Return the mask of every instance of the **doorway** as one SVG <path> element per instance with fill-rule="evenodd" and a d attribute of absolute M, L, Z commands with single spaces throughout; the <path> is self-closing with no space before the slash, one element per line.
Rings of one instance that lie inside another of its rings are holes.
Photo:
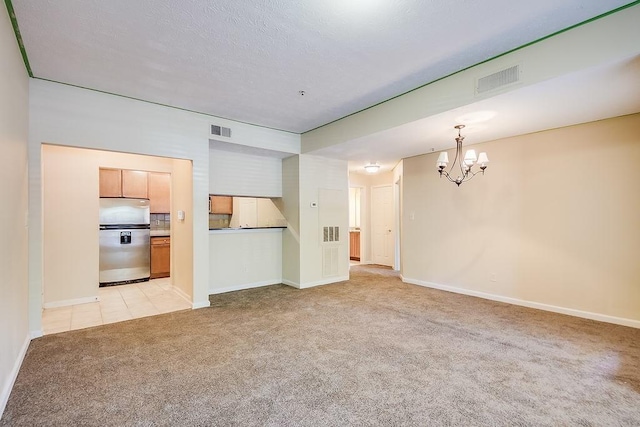
<path fill-rule="evenodd" d="M 87 307 L 103 299 L 98 293 L 99 251 L 99 236 L 97 232 L 99 219 L 99 171 L 101 167 L 121 169 L 154 171 L 170 174 L 172 193 L 171 203 L 176 210 L 181 208 L 192 212 L 192 165 L 190 160 L 175 159 L 72 147 L 42 144 L 42 274 L 43 308 L 63 311 L 74 310 L 75 306 Z M 169 286 L 177 296 L 190 305 L 193 293 L 193 235 L 192 214 L 183 219 L 171 218 L 171 276 L 153 288 L 139 290 L 158 294 Z M 95 311 L 94 321 L 101 315 L 101 311 Z M 160 313 L 166 307 L 156 307 Z M 138 292 L 132 291 L 128 296 Z"/>
<path fill-rule="evenodd" d="M 362 214 L 362 189 L 359 187 L 349 187 L 349 245 L 350 265 L 356 265 L 361 262 L 362 254 L 362 238 L 361 234 Z"/>
<path fill-rule="evenodd" d="M 395 259 L 394 205 L 394 194 L 392 185 L 386 185 L 372 187 L 371 220 L 372 248 L 372 261 L 376 264 L 393 267 Z"/>

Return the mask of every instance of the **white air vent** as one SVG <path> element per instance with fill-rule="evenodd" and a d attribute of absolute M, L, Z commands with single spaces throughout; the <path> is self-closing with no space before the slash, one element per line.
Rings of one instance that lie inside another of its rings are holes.
<path fill-rule="evenodd" d="M 323 277 L 329 277 L 338 275 L 339 267 L 339 248 L 335 246 L 332 247 L 326 247 L 323 251 Z"/>
<path fill-rule="evenodd" d="M 477 79 L 476 84 L 476 94 L 479 94 L 494 90 L 507 85 L 518 82 L 520 79 L 520 68 L 519 64 L 514 66 L 510 67 L 494 73 L 481 78 Z"/>
<path fill-rule="evenodd" d="M 339 228 L 338 226 L 327 226 L 323 227 L 323 243 L 338 242 L 340 241 L 340 237 Z"/>
<path fill-rule="evenodd" d="M 231 129 L 229 128 L 215 125 L 211 125 L 211 134 L 213 135 L 227 137 L 231 138 Z"/>

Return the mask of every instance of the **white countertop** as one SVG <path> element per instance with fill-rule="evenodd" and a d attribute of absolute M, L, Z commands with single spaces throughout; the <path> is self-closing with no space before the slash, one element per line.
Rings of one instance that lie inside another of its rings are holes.
<path fill-rule="evenodd" d="M 210 234 L 223 234 L 246 233 L 254 233 L 277 232 L 281 232 L 288 227 L 244 227 L 242 228 L 231 228 L 211 229 L 209 230 Z"/>

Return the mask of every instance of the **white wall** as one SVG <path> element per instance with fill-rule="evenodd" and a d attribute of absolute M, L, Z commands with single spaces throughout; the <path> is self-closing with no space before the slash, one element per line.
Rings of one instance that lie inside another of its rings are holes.
<path fill-rule="evenodd" d="M 29 219 L 32 226 L 29 235 L 29 263 L 30 329 L 36 333 L 41 329 L 42 285 L 43 274 L 42 263 L 42 237 L 41 144 L 46 143 L 166 157 L 192 161 L 193 188 L 192 192 L 193 208 L 186 210 L 187 218 L 192 218 L 193 236 L 193 303 L 195 307 L 208 306 L 209 276 L 208 198 L 209 190 L 209 138 L 210 124 L 216 121 L 228 126 L 230 121 L 172 108 L 41 80 L 31 80 L 29 104 Z M 292 134 L 240 123 L 233 124 L 235 143 L 249 145 L 257 142 L 250 139 L 256 137 L 263 146 L 273 145 L 277 149 L 283 140 L 290 144 Z"/>
<path fill-rule="evenodd" d="M 223 150 L 211 149 L 209 155 L 210 171 L 209 194 L 244 196 L 263 197 L 280 197 L 282 193 L 282 160 L 278 158 L 232 152 Z"/>
<path fill-rule="evenodd" d="M 300 232 L 299 236 L 300 252 L 300 283 L 288 283 L 295 286 L 306 287 L 335 282 L 348 279 L 349 259 L 348 247 L 349 243 L 348 228 L 348 166 L 346 161 L 331 159 L 310 155 L 299 155 L 299 162 Z M 321 243 L 321 230 L 322 226 L 339 226 L 341 230 L 341 238 L 339 242 L 328 244 Z M 337 274 L 328 276 L 323 270 L 327 255 L 326 250 L 330 247 L 338 248 L 337 263 Z M 316 202 L 319 206 L 311 207 L 312 202 Z"/>
<path fill-rule="evenodd" d="M 0 349 L 0 418 L 3 412 L 29 342 L 28 310 L 27 243 L 27 177 L 28 85 L 27 73 L 23 63 L 8 15 L 4 10 L 0 10 L 0 57 L 2 61 L 0 67 L 0 167 Z"/>
<path fill-rule="evenodd" d="M 622 117 L 479 144 L 474 148 L 488 153 L 492 163 L 485 174 L 459 187 L 438 177 L 435 165 L 438 152 L 404 160 L 403 277 L 407 281 L 596 319 L 640 327 L 640 264 L 637 258 L 640 251 L 640 190 L 640 114 Z"/>
<path fill-rule="evenodd" d="M 419 88 L 415 90 L 306 133 L 302 135 L 302 153 L 311 153 L 316 150 L 389 129 L 472 103 L 497 94 L 494 90 L 481 95 L 475 95 L 475 79 L 519 63 L 523 71 L 520 83 L 509 86 L 501 92 L 517 89 L 556 77 L 604 64 L 637 56 L 640 37 L 640 4 L 620 11 L 499 57 Z"/>
<path fill-rule="evenodd" d="M 210 293 L 215 294 L 268 285 L 282 283 L 282 229 L 255 229 L 251 230 L 216 230 L 210 231 Z"/>
<path fill-rule="evenodd" d="M 275 201 L 277 206 L 282 214 L 286 218 L 287 228 L 283 232 L 283 263 L 282 267 L 284 283 L 298 285 L 300 284 L 300 172 L 300 156 L 296 155 L 282 160 L 282 165 L 283 197 Z"/>

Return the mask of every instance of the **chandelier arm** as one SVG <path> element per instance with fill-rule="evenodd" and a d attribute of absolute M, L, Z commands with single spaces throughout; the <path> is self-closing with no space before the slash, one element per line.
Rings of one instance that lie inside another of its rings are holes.
<path fill-rule="evenodd" d="M 455 183 L 455 180 L 451 178 L 449 173 L 448 172 L 443 170 L 441 174 L 441 176 L 443 175 L 451 182 Z"/>
<path fill-rule="evenodd" d="M 465 125 L 456 125 L 455 127 L 458 131 L 458 136 L 455 138 L 456 142 L 456 150 L 454 158 L 449 167 L 448 170 L 445 170 L 447 162 L 448 163 L 446 154 L 441 154 L 441 158 L 439 158 L 437 164 L 440 177 L 445 176 L 448 181 L 455 183 L 458 187 L 463 183 L 469 181 L 479 173 L 484 174 L 488 160 L 485 153 L 481 153 L 483 162 L 480 166 L 480 170 L 474 171 L 472 167 L 476 166 L 475 151 L 473 149 L 470 158 L 473 158 L 471 162 L 468 165 L 463 157 L 462 145 L 464 138 L 461 134 L 461 130 Z M 457 161 L 460 171 L 460 175 L 455 178 L 455 179 L 451 177 L 455 167 Z"/>

